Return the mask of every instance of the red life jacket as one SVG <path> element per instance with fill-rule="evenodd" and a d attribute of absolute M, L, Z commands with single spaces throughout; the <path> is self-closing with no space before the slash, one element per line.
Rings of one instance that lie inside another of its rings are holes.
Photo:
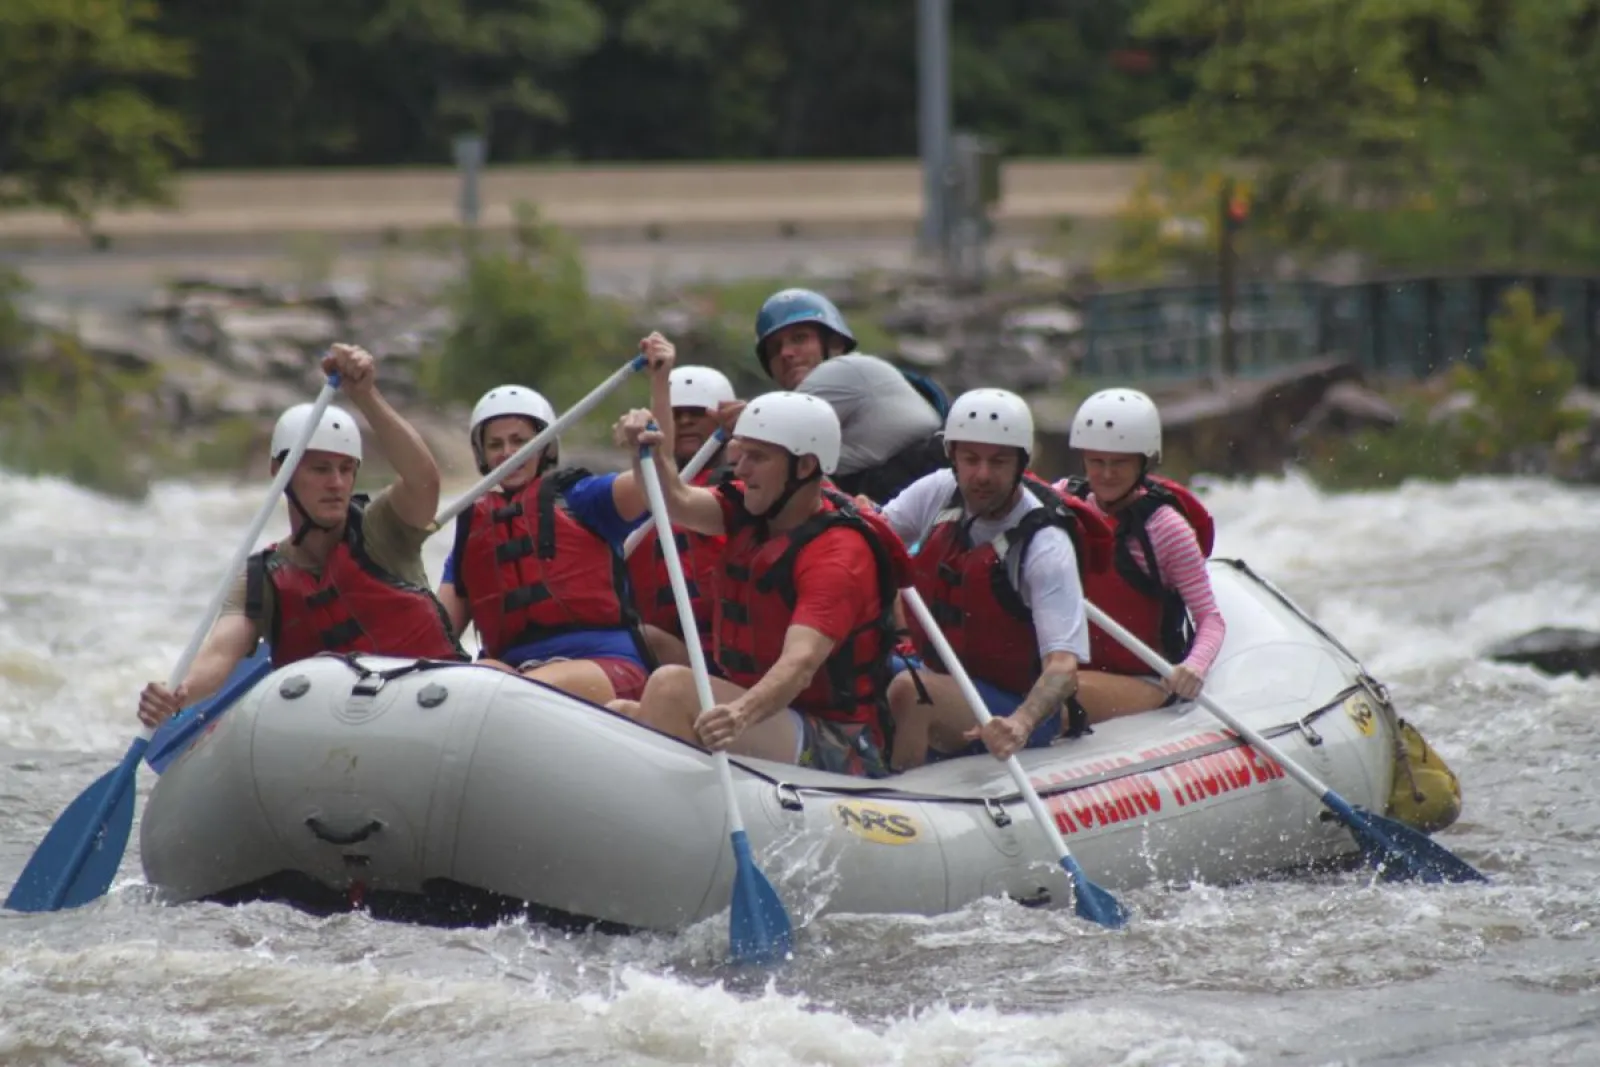
<path fill-rule="evenodd" d="M 717 663 L 729 680 L 748 689 L 779 660 L 798 596 L 794 572 L 798 555 L 823 532 L 841 526 L 859 533 L 871 549 L 876 571 L 877 615 L 843 639 L 792 705 L 798 711 L 865 731 L 877 746 L 886 743 L 888 656 L 894 644 L 893 610 L 898 589 L 910 582 L 910 562 L 898 537 L 879 515 L 859 512 L 849 497 L 824 486 L 823 509 L 787 533 L 767 537 L 766 524 L 743 511 L 743 485 L 729 481 L 719 489 L 738 504 L 741 517 L 730 529 L 718 581 L 715 629 Z"/>
<path fill-rule="evenodd" d="M 1093 505 L 1062 493 L 1030 473 L 1024 476 L 1023 486 L 1042 506 L 1027 512 L 1017 524 L 989 542 L 974 546 L 960 490 L 956 488 L 925 538 L 913 563 L 916 586 L 952 648 L 970 674 L 1020 697 L 1030 690 L 1042 669 L 1032 615 L 1020 596 L 1023 565 L 1033 538 L 1048 527 L 1062 529 L 1072 539 L 1081 578 L 1109 566 L 1113 547 L 1112 528 Z M 913 616 L 910 621 L 918 652 L 934 669 L 945 670 L 926 634 Z"/>
<path fill-rule="evenodd" d="M 1194 528 L 1202 554 L 1209 559 L 1214 545 L 1215 523 L 1200 499 L 1180 483 L 1153 474 L 1140 479 L 1144 494 L 1116 513 L 1114 566 L 1085 579 L 1086 597 L 1172 664 L 1181 662 L 1188 654 L 1194 639 L 1193 625 L 1181 596 L 1163 582 L 1145 523 L 1160 507 L 1171 507 Z M 1091 668 L 1120 674 L 1148 675 L 1150 668 L 1099 628 L 1091 626 Z M 1070 493 L 1086 500 L 1090 491 L 1087 481 L 1075 478 L 1069 481 Z M 1137 542 L 1149 569 L 1140 566 L 1131 550 Z"/>
<path fill-rule="evenodd" d="M 485 655 L 495 659 L 518 646 L 571 631 L 624 630 L 632 636 L 648 664 L 636 617 L 625 595 L 626 569 L 619 555 L 605 539 L 571 514 L 562 497 L 565 490 L 590 474 L 575 468 L 552 472 L 530 482 L 508 499 L 504 494 L 487 494 L 457 520 L 454 551 L 455 573 L 461 576 Z"/>
<path fill-rule="evenodd" d="M 652 526 L 647 526 L 645 533 L 628 559 L 628 574 L 635 608 L 641 622 L 656 626 L 679 637 L 683 636 L 660 542 Z M 684 569 L 691 604 L 702 643 L 709 647 L 713 624 L 716 582 L 726 538 L 675 529 L 675 539 Z M 720 472 L 703 472 L 693 480 L 696 485 L 709 485 L 721 480 Z"/>
<path fill-rule="evenodd" d="M 405 657 L 464 660 L 468 658 L 456 640 L 442 605 L 429 589 L 408 582 L 380 567 L 367 553 L 361 536 L 365 498 L 357 498 L 349 507 L 343 539 L 333 548 L 319 576 L 274 554 L 274 545 L 250 557 L 246 569 L 246 615 L 260 617 L 265 582 L 270 581 L 275 593 L 274 609 L 267 628 L 275 668 L 325 652 L 358 652 Z"/>

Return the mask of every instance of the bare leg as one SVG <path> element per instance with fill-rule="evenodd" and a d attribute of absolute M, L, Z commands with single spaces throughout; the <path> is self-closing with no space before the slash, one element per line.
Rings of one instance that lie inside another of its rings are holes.
<path fill-rule="evenodd" d="M 595 663 L 585 660 L 569 660 L 547 663 L 523 672 L 524 676 L 555 687 L 596 704 L 605 705 L 618 697 L 605 672 Z"/>
<path fill-rule="evenodd" d="M 920 703 L 920 695 L 909 671 L 901 672 L 891 681 L 888 692 L 891 714 L 895 722 L 895 738 L 890 765 L 898 771 L 924 765 L 929 747 L 944 753 L 960 752 L 969 744 L 963 733 L 977 725 L 976 718 L 953 678 L 922 667 L 919 672 L 932 703 Z"/>
<path fill-rule="evenodd" d="M 646 643 L 657 664 L 662 666 L 673 665 L 689 667 L 690 663 L 684 642 L 673 634 L 656 626 L 646 625 L 643 630 Z"/>
<path fill-rule="evenodd" d="M 1094 670 L 1081 670 L 1079 674 L 1078 698 L 1085 710 L 1091 723 L 1103 722 L 1115 718 L 1151 710 L 1160 707 L 1170 696 L 1164 688 L 1149 679 Z"/>
<path fill-rule="evenodd" d="M 701 709 L 692 670 L 684 667 L 664 666 L 652 673 L 641 698 L 638 717 L 640 721 L 654 728 L 703 748 L 694 729 L 694 723 Z M 729 748 L 730 752 L 779 762 L 794 763 L 798 742 L 796 716 L 781 712 L 745 729 Z M 736 699 L 745 692 L 743 688 L 723 679 L 709 678 L 713 698 L 721 704 Z"/>

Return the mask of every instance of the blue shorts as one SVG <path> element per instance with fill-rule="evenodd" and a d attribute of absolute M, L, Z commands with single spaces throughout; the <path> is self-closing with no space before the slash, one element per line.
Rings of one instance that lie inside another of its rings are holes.
<path fill-rule="evenodd" d="M 971 678 L 973 684 L 990 714 L 995 717 L 1009 717 L 1022 703 L 1024 696 L 1010 693 L 977 678 Z M 1059 709 L 1037 724 L 1024 747 L 1031 748 L 1047 747 L 1060 736 L 1062 728 L 1061 715 Z M 925 760 L 930 763 L 964 756 L 985 754 L 988 750 L 981 740 L 974 740 L 964 749 L 954 752 L 944 752 L 930 747 Z M 929 670 L 919 658 L 908 659 L 893 655 L 890 660 L 891 674 L 897 674 L 911 667 L 921 670 Z"/>

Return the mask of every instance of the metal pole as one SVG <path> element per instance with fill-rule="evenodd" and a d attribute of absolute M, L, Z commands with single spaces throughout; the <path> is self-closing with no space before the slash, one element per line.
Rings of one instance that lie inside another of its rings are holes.
<path fill-rule="evenodd" d="M 462 225 L 468 228 L 477 227 L 480 213 L 479 175 L 485 159 L 485 139 L 479 134 L 466 134 L 456 138 L 453 145 L 455 159 L 461 180 L 458 207 Z"/>
<path fill-rule="evenodd" d="M 1220 349 L 1220 367 L 1222 375 L 1227 378 L 1236 377 L 1238 369 L 1235 348 L 1235 338 L 1233 321 L 1236 298 L 1236 263 L 1234 253 L 1234 233 L 1235 225 L 1232 213 L 1233 186 L 1231 181 L 1225 181 L 1219 197 L 1218 214 L 1219 253 L 1218 273 L 1219 277 L 1218 298 L 1221 322 Z"/>
<path fill-rule="evenodd" d="M 949 161 L 950 127 L 949 44 L 950 0 L 917 0 L 918 141 L 922 164 L 924 204 L 919 244 L 923 253 L 934 253 L 942 248 L 947 228 L 947 187 L 946 172 Z"/>

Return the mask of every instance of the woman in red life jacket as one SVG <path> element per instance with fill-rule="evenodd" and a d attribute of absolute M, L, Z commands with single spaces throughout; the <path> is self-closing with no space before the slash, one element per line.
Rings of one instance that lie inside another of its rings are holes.
<path fill-rule="evenodd" d="M 1205 562 L 1212 549 L 1214 526 L 1208 511 L 1185 486 L 1150 473 L 1161 454 L 1161 422 L 1155 403 L 1144 393 L 1129 389 L 1110 389 L 1093 394 L 1077 409 L 1069 442 L 1083 454 L 1087 479 L 1064 481 L 1057 486 L 1089 501 L 1115 522 L 1116 544 L 1112 567 L 1085 576 L 1086 597 L 1176 666 L 1172 677 L 1164 682 L 1131 653 L 1097 627 L 1091 627 L 1090 669 L 1080 677 L 1079 697 L 1092 722 L 1138 712 L 1199 695 L 1206 674 L 1222 646 L 1226 628 L 1215 601 Z"/>
<path fill-rule="evenodd" d="M 1088 659 L 1090 643 L 1080 578 L 1080 559 L 1109 560 L 1110 529 L 1092 507 L 1065 496 L 1027 472 L 1034 446 L 1034 421 L 1024 398 L 1002 389 L 977 389 L 953 402 L 942 437 L 951 466 L 920 478 L 884 507 L 883 516 L 904 542 L 921 544 L 914 562 L 915 585 L 995 718 L 981 731 L 961 691 L 937 657 L 920 626 L 912 625 L 918 653 L 929 667 L 901 670 L 889 688 L 889 701 L 896 725 L 892 763 L 897 770 L 918 766 L 926 760 L 990 751 L 1003 760 L 1022 748 L 1047 746 L 1062 733 L 1062 714 L 1078 683 L 1080 662 Z"/>
<path fill-rule="evenodd" d="M 690 669 L 664 666 L 652 675 L 637 709 L 626 708 L 648 725 L 689 742 L 772 760 L 857 775 L 882 776 L 888 658 L 893 642 L 893 608 L 898 588 L 909 579 L 909 563 L 896 536 L 880 518 L 859 513 L 849 499 L 822 484 L 840 456 L 840 427 L 831 406 L 813 397 L 780 391 L 755 398 L 742 410 L 735 428 L 736 479 L 711 488 L 687 486 L 677 475 L 667 435 L 649 428 L 651 412 L 632 412 L 617 424 L 618 443 L 637 451 L 641 443 L 662 444 L 655 452 L 670 516 L 677 525 L 711 536 L 727 536 L 718 581 L 713 640 L 722 677 L 710 679 L 716 705 L 702 713 Z M 656 422 L 668 426 L 669 411 L 657 410 Z"/>
<path fill-rule="evenodd" d="M 355 480 L 362 458 L 361 435 L 351 414 L 334 407 L 326 408 L 286 489 L 291 537 L 251 557 L 182 683 L 173 691 L 153 681 L 140 696 L 140 720 L 152 728 L 182 707 L 216 692 L 239 661 L 253 652 L 259 639 L 269 639 L 275 666 L 324 652 L 364 652 L 412 658 L 465 659 L 441 606 L 429 591 L 421 554 L 440 496 L 440 471 L 423 441 L 377 390 L 375 359 L 358 346 L 337 344 L 323 362 L 324 372 L 340 374 L 342 391 L 365 418 L 398 479 L 369 503 L 354 494 Z M 302 403 L 284 412 L 274 428 L 269 449 L 273 476 L 306 425 L 314 405 Z"/>
<path fill-rule="evenodd" d="M 634 473 L 594 475 L 580 469 L 557 469 L 560 443 L 553 443 L 518 468 L 456 520 L 454 547 L 446 563 L 439 594 L 459 632 L 469 620 L 476 628 L 483 659 L 600 704 L 641 694 L 648 671 L 648 653 L 628 589 L 621 549 L 628 533 L 643 519 L 648 504 Z M 492 471 L 555 420 L 554 410 L 544 396 L 524 386 L 506 385 L 488 391 L 475 406 L 470 427 L 475 456 L 483 474 Z M 657 364 L 662 351 L 670 356 L 672 345 L 657 333 L 641 342 L 641 351 L 651 358 L 653 392 L 666 396 L 666 364 Z"/>
<path fill-rule="evenodd" d="M 661 548 L 653 527 L 648 526 L 628 559 L 629 580 L 636 610 L 644 626 L 645 638 L 657 663 L 687 666 L 689 662 Z M 669 389 L 674 429 L 674 459 L 681 470 L 718 430 L 717 409 L 738 399 L 728 378 L 717 369 L 701 366 L 677 366 L 669 374 Z M 700 637 L 709 657 L 717 570 L 724 539 L 679 529 L 676 536 Z M 720 449 L 692 481 L 697 486 L 715 485 L 724 473 L 725 449 Z"/>

